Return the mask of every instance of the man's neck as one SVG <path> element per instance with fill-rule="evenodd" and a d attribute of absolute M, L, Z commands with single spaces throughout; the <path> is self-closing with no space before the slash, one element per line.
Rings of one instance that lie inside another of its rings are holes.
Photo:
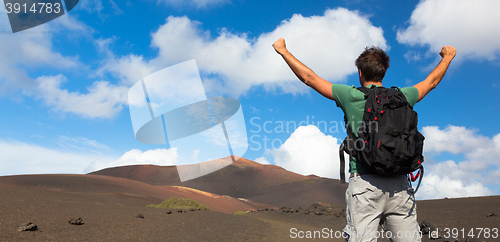
<path fill-rule="evenodd" d="M 365 87 L 373 84 L 375 85 L 382 86 L 382 82 L 378 82 L 370 81 L 369 82 L 365 82 L 364 85 Z"/>

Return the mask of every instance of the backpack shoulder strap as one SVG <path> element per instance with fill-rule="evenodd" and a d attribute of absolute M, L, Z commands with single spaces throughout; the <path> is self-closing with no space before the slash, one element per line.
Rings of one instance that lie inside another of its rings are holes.
<path fill-rule="evenodd" d="M 371 90 L 372 89 L 363 86 L 361 87 L 359 87 L 356 89 L 364 93 L 365 95 L 365 100 L 368 94 Z"/>
<path fill-rule="evenodd" d="M 344 140 L 339 147 L 340 166 L 340 180 L 341 184 L 345 184 L 346 183 L 345 174 L 345 163 L 344 150 L 344 146 L 346 142 L 346 140 Z"/>

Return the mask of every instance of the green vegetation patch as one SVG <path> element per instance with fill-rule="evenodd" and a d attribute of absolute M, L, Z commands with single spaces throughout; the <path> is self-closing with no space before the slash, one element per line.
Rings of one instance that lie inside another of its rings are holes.
<path fill-rule="evenodd" d="M 147 207 L 159 208 L 176 209 L 188 209 L 192 208 L 197 209 L 204 210 L 208 211 L 210 209 L 208 207 L 191 199 L 185 198 L 181 198 L 173 197 L 157 205 L 153 204 L 148 205 Z"/>
<path fill-rule="evenodd" d="M 302 183 L 307 184 L 308 184 L 316 182 L 313 180 L 307 180 Z"/>
<path fill-rule="evenodd" d="M 235 215 L 242 215 L 248 213 L 248 212 L 241 211 L 237 211 L 236 213 L 235 211 Z"/>

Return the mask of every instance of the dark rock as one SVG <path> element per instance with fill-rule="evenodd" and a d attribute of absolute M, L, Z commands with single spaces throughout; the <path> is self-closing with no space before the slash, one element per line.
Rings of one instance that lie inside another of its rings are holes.
<path fill-rule="evenodd" d="M 440 239 L 444 238 L 442 236 L 443 233 L 437 228 L 432 225 L 429 221 L 425 220 L 420 224 L 420 229 L 423 235 L 424 234 L 429 234 L 429 236 L 431 239 L 432 240 Z"/>
<path fill-rule="evenodd" d="M 82 225 L 84 224 L 82 218 L 71 218 L 68 222 L 69 224 L 76 225 Z"/>
<path fill-rule="evenodd" d="M 311 211 L 307 210 L 303 213 L 307 215 L 311 213 L 309 212 Z"/>
<path fill-rule="evenodd" d="M 318 216 L 322 215 L 324 214 L 320 212 L 316 212 L 314 213 Z"/>
<path fill-rule="evenodd" d="M 184 213 L 187 212 L 182 209 L 178 209 L 177 212 L 180 213 Z"/>
<path fill-rule="evenodd" d="M 343 210 L 341 211 L 337 214 L 334 214 L 335 217 L 346 217 L 346 213 L 345 209 L 341 209 Z"/>
<path fill-rule="evenodd" d="M 428 234 L 432 231 L 435 231 L 435 228 L 429 221 L 425 220 L 420 224 L 420 230 L 422 233 L 423 234 Z"/>
<path fill-rule="evenodd" d="M 323 205 L 318 203 L 313 203 L 315 204 L 310 205 L 310 207 L 314 208 L 317 209 L 315 208 L 319 208 L 323 207 Z"/>
<path fill-rule="evenodd" d="M 146 218 L 141 214 L 139 214 L 135 217 L 143 219 Z"/>
<path fill-rule="evenodd" d="M 37 225 L 30 222 L 23 224 L 18 228 L 18 231 L 22 232 L 23 231 L 34 231 L 38 230 L 38 229 Z"/>
<path fill-rule="evenodd" d="M 486 216 L 489 217 L 493 217 L 498 215 L 494 213 L 490 213 Z"/>
<path fill-rule="evenodd" d="M 430 236 L 431 240 L 436 240 L 444 238 L 439 234 L 441 234 L 441 230 L 440 232 L 438 228 L 437 230 L 434 230 L 430 232 Z"/>
<path fill-rule="evenodd" d="M 195 211 L 195 209 L 194 208 L 190 208 L 190 211 Z"/>
<path fill-rule="evenodd" d="M 173 211 L 169 210 L 165 213 L 168 214 L 172 214 L 172 212 Z"/>

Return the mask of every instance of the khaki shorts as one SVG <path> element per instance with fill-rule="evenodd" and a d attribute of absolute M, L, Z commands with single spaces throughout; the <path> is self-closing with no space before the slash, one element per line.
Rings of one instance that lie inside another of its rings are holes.
<path fill-rule="evenodd" d="M 410 242 L 421 241 L 421 236 L 416 214 L 416 205 L 413 191 L 405 175 L 393 177 L 385 177 L 371 174 L 361 175 L 356 175 L 349 179 L 349 185 L 346 191 L 346 199 L 347 207 L 346 214 L 347 224 L 344 230 L 344 236 L 348 242 L 356 242 L 377 241 L 378 238 L 391 238 L 391 241 L 402 242 Z M 378 230 L 379 223 L 382 227 L 382 230 Z"/>

